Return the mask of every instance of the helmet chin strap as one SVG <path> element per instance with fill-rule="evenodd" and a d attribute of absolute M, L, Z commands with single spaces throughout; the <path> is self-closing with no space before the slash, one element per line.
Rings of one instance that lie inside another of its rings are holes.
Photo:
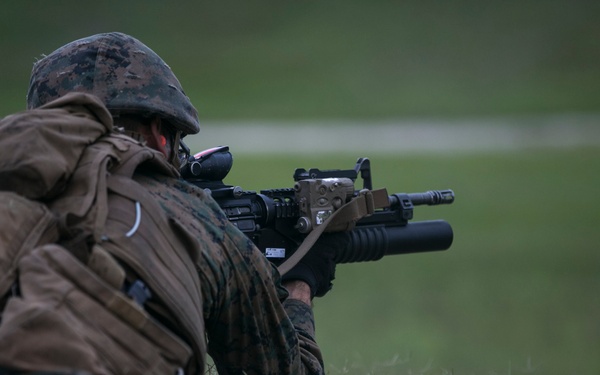
<path fill-rule="evenodd" d="M 181 165 L 181 161 L 179 157 L 179 145 L 181 141 L 182 135 L 181 137 L 182 133 L 180 130 L 177 130 L 173 139 L 173 143 L 172 145 L 170 158 L 168 161 L 178 170 L 180 169 Z"/>

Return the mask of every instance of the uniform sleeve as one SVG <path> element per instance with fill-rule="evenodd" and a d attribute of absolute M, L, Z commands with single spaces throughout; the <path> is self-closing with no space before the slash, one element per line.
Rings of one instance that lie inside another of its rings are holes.
<path fill-rule="evenodd" d="M 173 185 L 175 192 L 156 194 L 166 209 L 195 234 L 200 243 L 196 265 L 201 283 L 205 325 L 208 347 L 208 351 L 219 373 L 230 374 L 282 375 L 287 374 L 323 374 L 322 355 L 314 339 L 314 322 L 311 308 L 299 301 L 286 300 L 287 292 L 281 285 L 277 270 L 243 233 L 231 224 L 216 202 L 202 190 L 182 181 Z M 169 183 L 161 180 L 161 186 Z"/>
<path fill-rule="evenodd" d="M 237 373 L 243 371 L 249 374 L 323 374 L 323 363 L 320 350 L 314 339 L 314 321 L 311 307 L 297 300 L 285 299 L 287 293 L 280 283 L 277 271 L 248 238 L 229 223 L 222 243 L 227 265 L 221 263 L 220 270 L 227 269 L 225 279 L 220 283 L 210 282 L 206 285 L 221 285 L 219 292 L 213 287 L 209 295 L 216 295 L 219 299 L 210 301 L 211 311 L 206 313 L 207 321 L 206 326 L 209 343 L 209 353 L 217 365 L 218 370 L 224 373 Z M 212 275 L 217 276 L 211 271 L 201 276 Z"/>
<path fill-rule="evenodd" d="M 295 328 L 298 337 L 302 360 L 304 365 L 307 369 L 311 369 L 308 373 L 320 374 L 323 373 L 323 361 L 321 352 L 315 340 L 315 326 L 312 308 L 303 302 L 291 299 L 287 299 L 283 303 L 286 312 Z"/>

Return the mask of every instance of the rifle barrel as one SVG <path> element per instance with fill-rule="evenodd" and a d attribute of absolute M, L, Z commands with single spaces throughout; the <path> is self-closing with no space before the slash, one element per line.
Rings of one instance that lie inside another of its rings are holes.
<path fill-rule="evenodd" d="M 395 207 L 399 206 L 402 200 L 407 198 L 411 201 L 413 205 L 433 205 L 450 204 L 454 202 L 455 197 L 453 191 L 448 189 L 449 190 L 432 190 L 420 193 L 398 194 L 394 194 L 389 197 L 391 207 Z"/>

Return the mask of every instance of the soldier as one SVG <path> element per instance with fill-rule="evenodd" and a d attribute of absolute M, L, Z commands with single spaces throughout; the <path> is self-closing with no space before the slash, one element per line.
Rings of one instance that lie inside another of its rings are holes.
<path fill-rule="evenodd" d="M 13 284 L 0 283 L 0 295 L 4 295 L 0 329 L 0 366 L 7 372 L 166 374 L 204 372 L 207 352 L 212 358 L 220 374 L 322 374 L 324 362 L 315 340 L 311 300 L 330 291 L 335 268 L 333 257 L 339 238 L 323 238 L 282 281 L 279 274 L 247 237 L 236 229 L 208 194 L 178 177 L 180 138 L 200 131 L 197 113 L 173 72 L 155 52 L 133 37 L 120 33 L 97 34 L 65 45 L 34 64 L 27 99 L 27 111 L 4 118 L 0 124 L 0 190 L 19 193 L 5 199 L 11 208 L 19 198 L 46 207 L 54 223 L 39 229 L 41 221 L 20 227 L 29 233 L 52 233 L 19 243 L 5 271 Z"/>

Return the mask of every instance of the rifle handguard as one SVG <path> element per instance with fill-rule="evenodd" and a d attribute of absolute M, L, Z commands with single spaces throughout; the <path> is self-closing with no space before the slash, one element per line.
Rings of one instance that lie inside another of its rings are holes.
<path fill-rule="evenodd" d="M 375 190 L 361 190 L 359 195 L 353 198 L 331 214 L 324 222 L 316 227 L 308 234 L 295 252 L 289 258 L 279 265 L 278 269 L 281 275 L 285 274 L 297 264 L 312 247 L 323 232 L 330 232 L 351 230 L 354 228 L 357 221 L 374 213 L 376 209 L 389 207 L 389 200 L 386 188 Z"/>

